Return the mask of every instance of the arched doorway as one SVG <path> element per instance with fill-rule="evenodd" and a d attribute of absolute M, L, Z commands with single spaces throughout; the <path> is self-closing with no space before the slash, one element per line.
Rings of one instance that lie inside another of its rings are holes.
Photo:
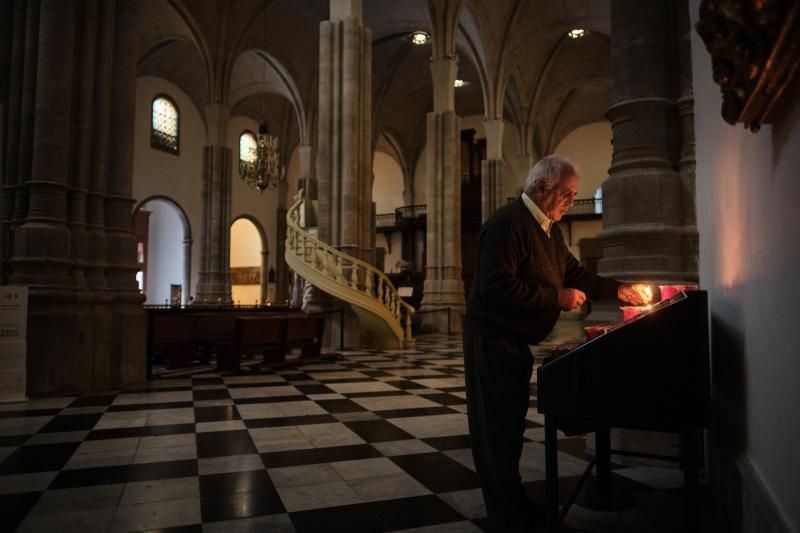
<path fill-rule="evenodd" d="M 137 260 L 139 267 L 137 278 L 141 290 L 146 296 L 145 305 L 185 305 L 189 303 L 191 275 L 191 232 L 188 220 L 184 211 L 173 199 L 157 196 L 142 201 L 134 210 L 133 216 L 137 242 Z"/>
<path fill-rule="evenodd" d="M 230 268 L 232 301 L 237 305 L 260 305 L 269 301 L 268 290 L 269 273 L 268 268 L 268 251 L 266 237 L 258 221 L 246 215 L 235 219 L 231 226 L 230 243 Z"/>

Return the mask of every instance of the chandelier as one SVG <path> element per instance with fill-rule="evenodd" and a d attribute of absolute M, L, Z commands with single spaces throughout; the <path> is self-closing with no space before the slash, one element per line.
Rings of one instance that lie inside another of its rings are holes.
<path fill-rule="evenodd" d="M 255 157 L 252 161 L 240 160 L 239 171 L 241 177 L 245 183 L 256 188 L 262 192 L 267 189 L 273 189 L 286 180 L 280 161 L 279 145 L 277 137 L 268 133 L 267 125 L 264 121 L 260 126 L 256 142 Z"/>

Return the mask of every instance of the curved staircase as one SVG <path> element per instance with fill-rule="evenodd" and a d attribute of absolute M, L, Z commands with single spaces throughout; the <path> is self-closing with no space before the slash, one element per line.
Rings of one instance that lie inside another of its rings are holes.
<path fill-rule="evenodd" d="M 376 345 L 383 348 L 412 347 L 411 325 L 414 309 L 399 297 L 396 289 L 384 273 L 370 264 L 348 255 L 323 242 L 300 226 L 300 207 L 303 202 L 303 191 L 299 191 L 296 202 L 287 210 L 287 232 L 285 252 L 285 259 L 290 268 L 312 285 L 349 305 L 359 319 L 364 330 L 369 334 Z"/>

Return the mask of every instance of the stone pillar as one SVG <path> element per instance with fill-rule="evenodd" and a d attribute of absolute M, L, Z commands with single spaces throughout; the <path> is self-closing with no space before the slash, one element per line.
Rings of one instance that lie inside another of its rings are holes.
<path fill-rule="evenodd" d="M 30 123 L 32 144 L 25 159 L 31 156 L 30 175 L 17 182 L 27 186 L 26 209 L 15 213 L 21 224 L 14 229 L 13 255 L 10 259 L 10 284 L 30 286 L 28 329 L 28 393 L 33 396 L 49 393 L 70 393 L 82 388 L 80 369 L 84 366 L 79 349 L 80 335 L 76 314 L 75 295 L 70 282 L 70 233 L 67 224 L 68 177 L 70 172 L 70 136 L 71 130 L 75 16 L 75 2 L 48 1 L 41 1 L 38 36 L 38 52 L 32 59 L 26 54 L 26 67 L 36 68 L 32 80 L 35 85 L 29 94 L 23 88 L 23 96 L 33 96 L 33 114 L 25 117 Z M 17 188 L 17 198 L 26 192 L 24 188 Z M 28 132 L 20 140 L 25 143 Z M 29 169 L 22 167 L 23 176 Z"/>
<path fill-rule="evenodd" d="M 426 277 L 422 302 L 422 311 L 451 307 L 451 331 L 456 332 L 461 331 L 465 306 L 463 282 L 461 276 L 461 189 L 459 165 L 460 119 L 455 113 L 453 88 L 457 67 L 457 60 L 454 55 L 434 58 L 431 65 L 434 94 L 434 111 L 427 114 L 426 134 L 427 148 L 427 246 Z M 446 332 L 447 316 L 444 312 L 423 315 L 425 324 L 440 332 Z"/>
<path fill-rule="evenodd" d="M 269 273 L 269 264 L 268 260 L 269 256 L 269 251 L 266 249 L 262 249 L 261 254 L 261 268 L 260 285 L 259 304 L 264 305 L 268 299 L 268 287 L 269 281 L 268 277 Z"/>
<path fill-rule="evenodd" d="M 505 162 L 503 158 L 503 136 L 504 122 L 502 118 L 484 120 L 487 144 L 486 159 L 482 161 L 481 169 L 482 173 L 482 220 L 485 222 L 493 212 L 505 203 L 503 188 L 505 176 Z"/>
<path fill-rule="evenodd" d="M 191 288 L 191 263 L 193 239 L 189 238 L 185 238 L 183 241 L 183 276 L 182 304 L 187 305 L 191 302 L 190 298 L 193 296 L 190 294 Z"/>
<path fill-rule="evenodd" d="M 330 0 L 330 20 L 320 22 L 319 104 L 316 168 L 318 206 L 317 221 L 319 238 L 347 254 L 366 261 L 371 257 L 370 243 L 373 224 L 371 217 L 372 132 L 371 121 L 372 94 L 371 89 L 372 33 L 363 23 L 363 6 L 361 0 Z M 312 290 L 308 298 L 304 298 L 304 310 L 319 310 L 337 307 L 330 299 Z M 345 343 L 350 346 L 361 344 L 359 323 L 351 312 L 345 317 L 347 337 Z M 326 345 L 332 345 L 339 328 L 338 315 L 332 315 L 326 327 Z"/>
<path fill-rule="evenodd" d="M 604 250 L 599 265 L 600 274 L 621 279 L 647 281 L 653 283 L 669 281 L 698 281 L 697 232 L 694 207 L 694 148 L 688 6 L 668 0 L 658 0 L 645 4 L 631 0 L 613 0 L 611 4 L 612 106 L 606 115 L 612 123 L 614 149 L 610 176 L 603 186 L 603 231 L 597 236 Z M 680 442 L 674 435 L 615 429 L 612 433 L 612 448 L 670 456 L 679 455 Z"/>
<path fill-rule="evenodd" d="M 678 146 L 693 144 L 685 138 L 683 144 L 679 136 L 687 134 L 679 128 L 677 99 L 679 88 L 671 58 L 675 56 L 677 31 L 664 21 L 675 21 L 676 4 L 667 0 L 643 4 L 634 0 L 613 0 L 611 42 L 613 74 L 613 103 L 607 114 L 612 123 L 614 149 L 610 176 L 603 186 L 604 228 L 598 237 L 604 249 L 598 268 L 603 275 L 622 279 L 656 281 L 697 281 L 696 227 L 693 221 L 693 190 L 687 190 L 689 164 L 684 165 L 685 175 L 679 173 Z M 684 130 L 691 125 L 691 118 L 683 120 Z M 688 249 L 687 242 L 695 242 L 695 250 Z M 681 69 L 682 76 L 689 76 L 689 70 Z"/>
<path fill-rule="evenodd" d="M 144 297 L 139 291 L 135 277 L 137 270 L 137 240 L 132 227 L 132 211 L 135 203 L 132 194 L 137 63 L 138 13 L 139 2 L 135 0 L 117 0 L 115 4 L 115 20 L 111 110 L 109 134 L 111 138 L 105 203 L 106 265 L 106 281 L 112 294 L 111 307 L 111 345 L 109 354 L 99 354 L 100 360 L 109 362 L 109 385 L 115 389 L 144 379 L 146 359 L 147 318 L 142 308 Z"/>
<path fill-rule="evenodd" d="M 196 302 L 201 305 L 230 305 L 232 301 L 230 281 L 231 171 L 231 151 L 227 145 L 227 127 L 230 115 L 230 108 L 224 104 L 210 103 L 205 108 L 207 127 L 207 144 L 203 149 L 202 191 L 203 197 L 203 229 L 201 245 L 200 269 L 198 275 Z"/>
<path fill-rule="evenodd" d="M 288 301 L 290 296 L 288 287 L 289 283 L 289 271 L 288 266 L 285 260 L 285 243 L 287 232 L 287 227 L 286 218 L 287 210 L 285 205 L 277 208 L 276 217 L 276 240 L 275 281 L 276 285 L 275 296 L 275 302 L 280 305 Z M 282 187 L 286 187 L 285 183 Z"/>
<path fill-rule="evenodd" d="M 370 217 L 372 160 L 371 125 L 371 72 L 372 32 L 363 25 L 361 0 L 330 0 L 331 20 L 320 22 L 319 108 L 317 157 L 318 205 L 319 238 L 350 255 L 368 261 L 371 256 L 370 242 L 373 222 Z"/>

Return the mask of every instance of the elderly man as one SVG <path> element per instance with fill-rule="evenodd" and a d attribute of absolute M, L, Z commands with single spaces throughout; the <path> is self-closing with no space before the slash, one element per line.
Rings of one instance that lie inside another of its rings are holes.
<path fill-rule="evenodd" d="M 479 240 L 475 275 L 468 298 L 464 338 L 464 350 L 469 424 L 474 462 L 480 478 L 490 526 L 494 532 L 531 531 L 533 514 L 522 485 L 519 470 L 533 361 L 528 345 L 539 343 L 551 332 L 562 310 L 569 311 L 581 305 L 587 299 L 619 299 L 632 304 L 644 303 L 644 286 L 624 284 L 600 277 L 585 270 L 568 250 L 560 230 L 555 225 L 572 205 L 578 189 L 579 175 L 574 165 L 564 157 L 549 155 L 535 164 L 526 180 L 521 197 L 496 211 L 482 227 Z"/>

